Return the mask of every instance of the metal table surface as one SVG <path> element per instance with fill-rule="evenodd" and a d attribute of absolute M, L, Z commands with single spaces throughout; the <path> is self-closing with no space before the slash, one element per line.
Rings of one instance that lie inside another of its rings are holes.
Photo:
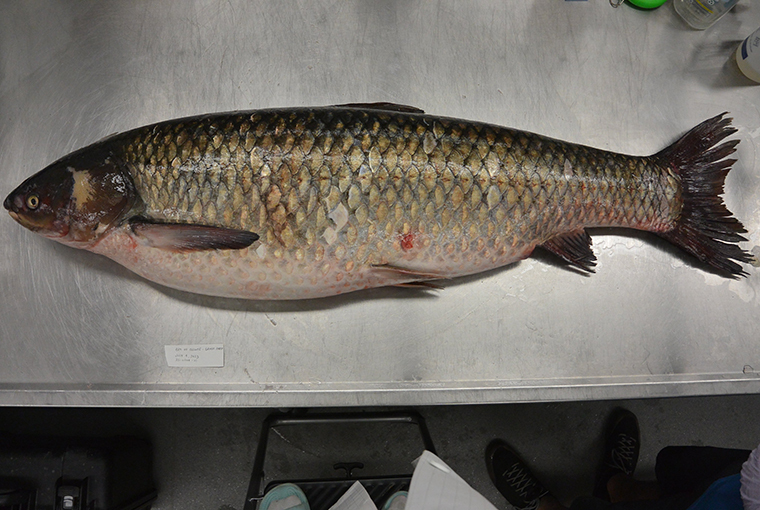
<path fill-rule="evenodd" d="M 108 260 L 35 236 L 4 215 L 0 220 L 0 405 L 271 406 L 411 405 L 749 393 L 760 392 L 760 275 L 751 266 L 749 278 L 733 281 L 704 271 L 653 236 L 612 231 L 595 232 L 593 248 L 599 259 L 596 275 L 584 276 L 561 267 L 548 256 L 533 257 L 502 270 L 450 282 L 434 293 L 389 288 L 312 301 L 258 302 L 196 296 L 151 284 Z M 746 0 L 706 32 L 689 29 L 668 4 L 653 12 L 611 7 L 607 1 L 284 1 L 45 2 L 24 0 L 0 2 L 0 195 L 5 196 L 24 178 L 68 152 L 115 132 L 157 121 L 206 112 L 286 106 L 388 101 L 417 106 L 430 113 L 496 123 L 620 152 L 643 154 L 657 151 L 702 120 L 728 109 L 739 129 L 738 162 L 727 180 L 725 201 L 751 232 L 745 247 L 760 253 L 760 87 L 741 76 L 729 57 L 740 40 L 760 26 L 760 3 Z M 224 367 L 172 367 L 167 364 L 165 345 L 223 344 Z"/>

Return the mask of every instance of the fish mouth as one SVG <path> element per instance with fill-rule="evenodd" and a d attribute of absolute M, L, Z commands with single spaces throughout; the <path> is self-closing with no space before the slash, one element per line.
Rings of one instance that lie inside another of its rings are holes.
<path fill-rule="evenodd" d="M 16 194 L 12 193 L 6 197 L 3 203 L 3 207 L 7 210 L 12 218 L 17 222 L 22 223 L 22 222 L 18 213 L 18 208 L 16 204 L 14 204 L 14 201 Z"/>
<path fill-rule="evenodd" d="M 34 232 L 39 232 L 44 229 L 39 225 L 35 224 L 32 220 L 28 218 L 24 215 L 17 211 L 15 207 L 8 207 L 10 201 L 6 200 L 3 205 L 7 210 L 12 219 L 18 223 L 22 226 Z"/>
<path fill-rule="evenodd" d="M 39 232 L 44 229 L 38 225 L 34 223 L 24 216 L 12 210 L 8 210 L 9 214 L 13 220 L 14 220 L 22 226 L 28 229 L 33 232 Z"/>

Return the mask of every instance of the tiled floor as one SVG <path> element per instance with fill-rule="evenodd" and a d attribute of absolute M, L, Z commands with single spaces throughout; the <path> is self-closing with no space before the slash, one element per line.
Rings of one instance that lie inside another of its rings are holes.
<path fill-rule="evenodd" d="M 754 448 L 760 441 L 760 395 L 566 403 L 431 407 L 417 409 L 425 417 L 439 456 L 500 509 L 510 508 L 490 483 L 483 459 L 484 448 L 492 438 L 499 437 L 511 443 L 535 469 L 539 477 L 563 500 L 591 491 L 607 416 L 615 407 L 627 407 L 639 417 L 642 435 L 642 450 L 637 474 L 643 477 L 652 476 L 655 457 L 660 448 L 670 444 L 686 444 Z M 55 409 L 0 408 L 0 428 L 16 432 L 97 435 L 134 434 L 149 437 L 153 442 L 155 453 L 154 473 L 159 492 L 155 510 L 184 510 L 190 508 L 217 510 L 242 510 L 261 423 L 271 410 L 258 409 Z M 273 442 L 268 457 L 272 469 L 296 473 L 305 463 L 287 454 L 290 446 L 311 462 L 319 462 L 329 440 L 315 440 L 323 446 L 295 446 L 296 438 L 272 435 L 286 447 L 278 453 Z M 395 438 L 393 431 L 390 437 L 373 438 L 378 445 L 361 450 L 384 455 L 414 448 L 414 442 Z"/>

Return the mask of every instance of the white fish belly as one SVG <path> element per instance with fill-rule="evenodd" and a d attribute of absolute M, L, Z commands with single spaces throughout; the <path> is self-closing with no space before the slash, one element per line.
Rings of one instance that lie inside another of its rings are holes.
<path fill-rule="evenodd" d="M 325 250 L 325 256 L 317 261 L 312 254 L 299 259 L 299 251 L 285 252 L 277 257 L 263 244 L 256 243 L 251 247 L 240 250 L 215 250 L 180 253 L 145 245 L 133 236 L 126 226 L 113 231 L 91 250 L 112 259 L 141 276 L 156 283 L 180 290 L 221 297 L 267 300 L 281 300 L 315 298 L 341 294 L 364 289 L 415 282 L 452 278 L 477 273 L 512 263 L 528 256 L 534 247 L 521 247 L 492 253 L 486 250 L 468 255 L 458 252 L 446 253 L 445 249 L 430 247 L 411 253 L 406 252 L 400 247 L 395 255 L 393 247 L 384 254 L 371 257 L 377 264 L 360 263 L 347 251 L 344 257 L 334 257 L 331 250 Z"/>

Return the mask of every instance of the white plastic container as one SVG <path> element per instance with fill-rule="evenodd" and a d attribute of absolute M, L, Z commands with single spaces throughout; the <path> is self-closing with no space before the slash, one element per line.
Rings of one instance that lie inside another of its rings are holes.
<path fill-rule="evenodd" d="M 677 13 L 691 26 L 696 29 L 703 30 L 709 27 L 729 11 L 739 0 L 674 0 L 674 7 Z"/>
<path fill-rule="evenodd" d="M 744 75 L 756 82 L 760 83 L 760 29 L 758 29 L 743 41 L 737 49 L 736 54 L 737 65 Z"/>

